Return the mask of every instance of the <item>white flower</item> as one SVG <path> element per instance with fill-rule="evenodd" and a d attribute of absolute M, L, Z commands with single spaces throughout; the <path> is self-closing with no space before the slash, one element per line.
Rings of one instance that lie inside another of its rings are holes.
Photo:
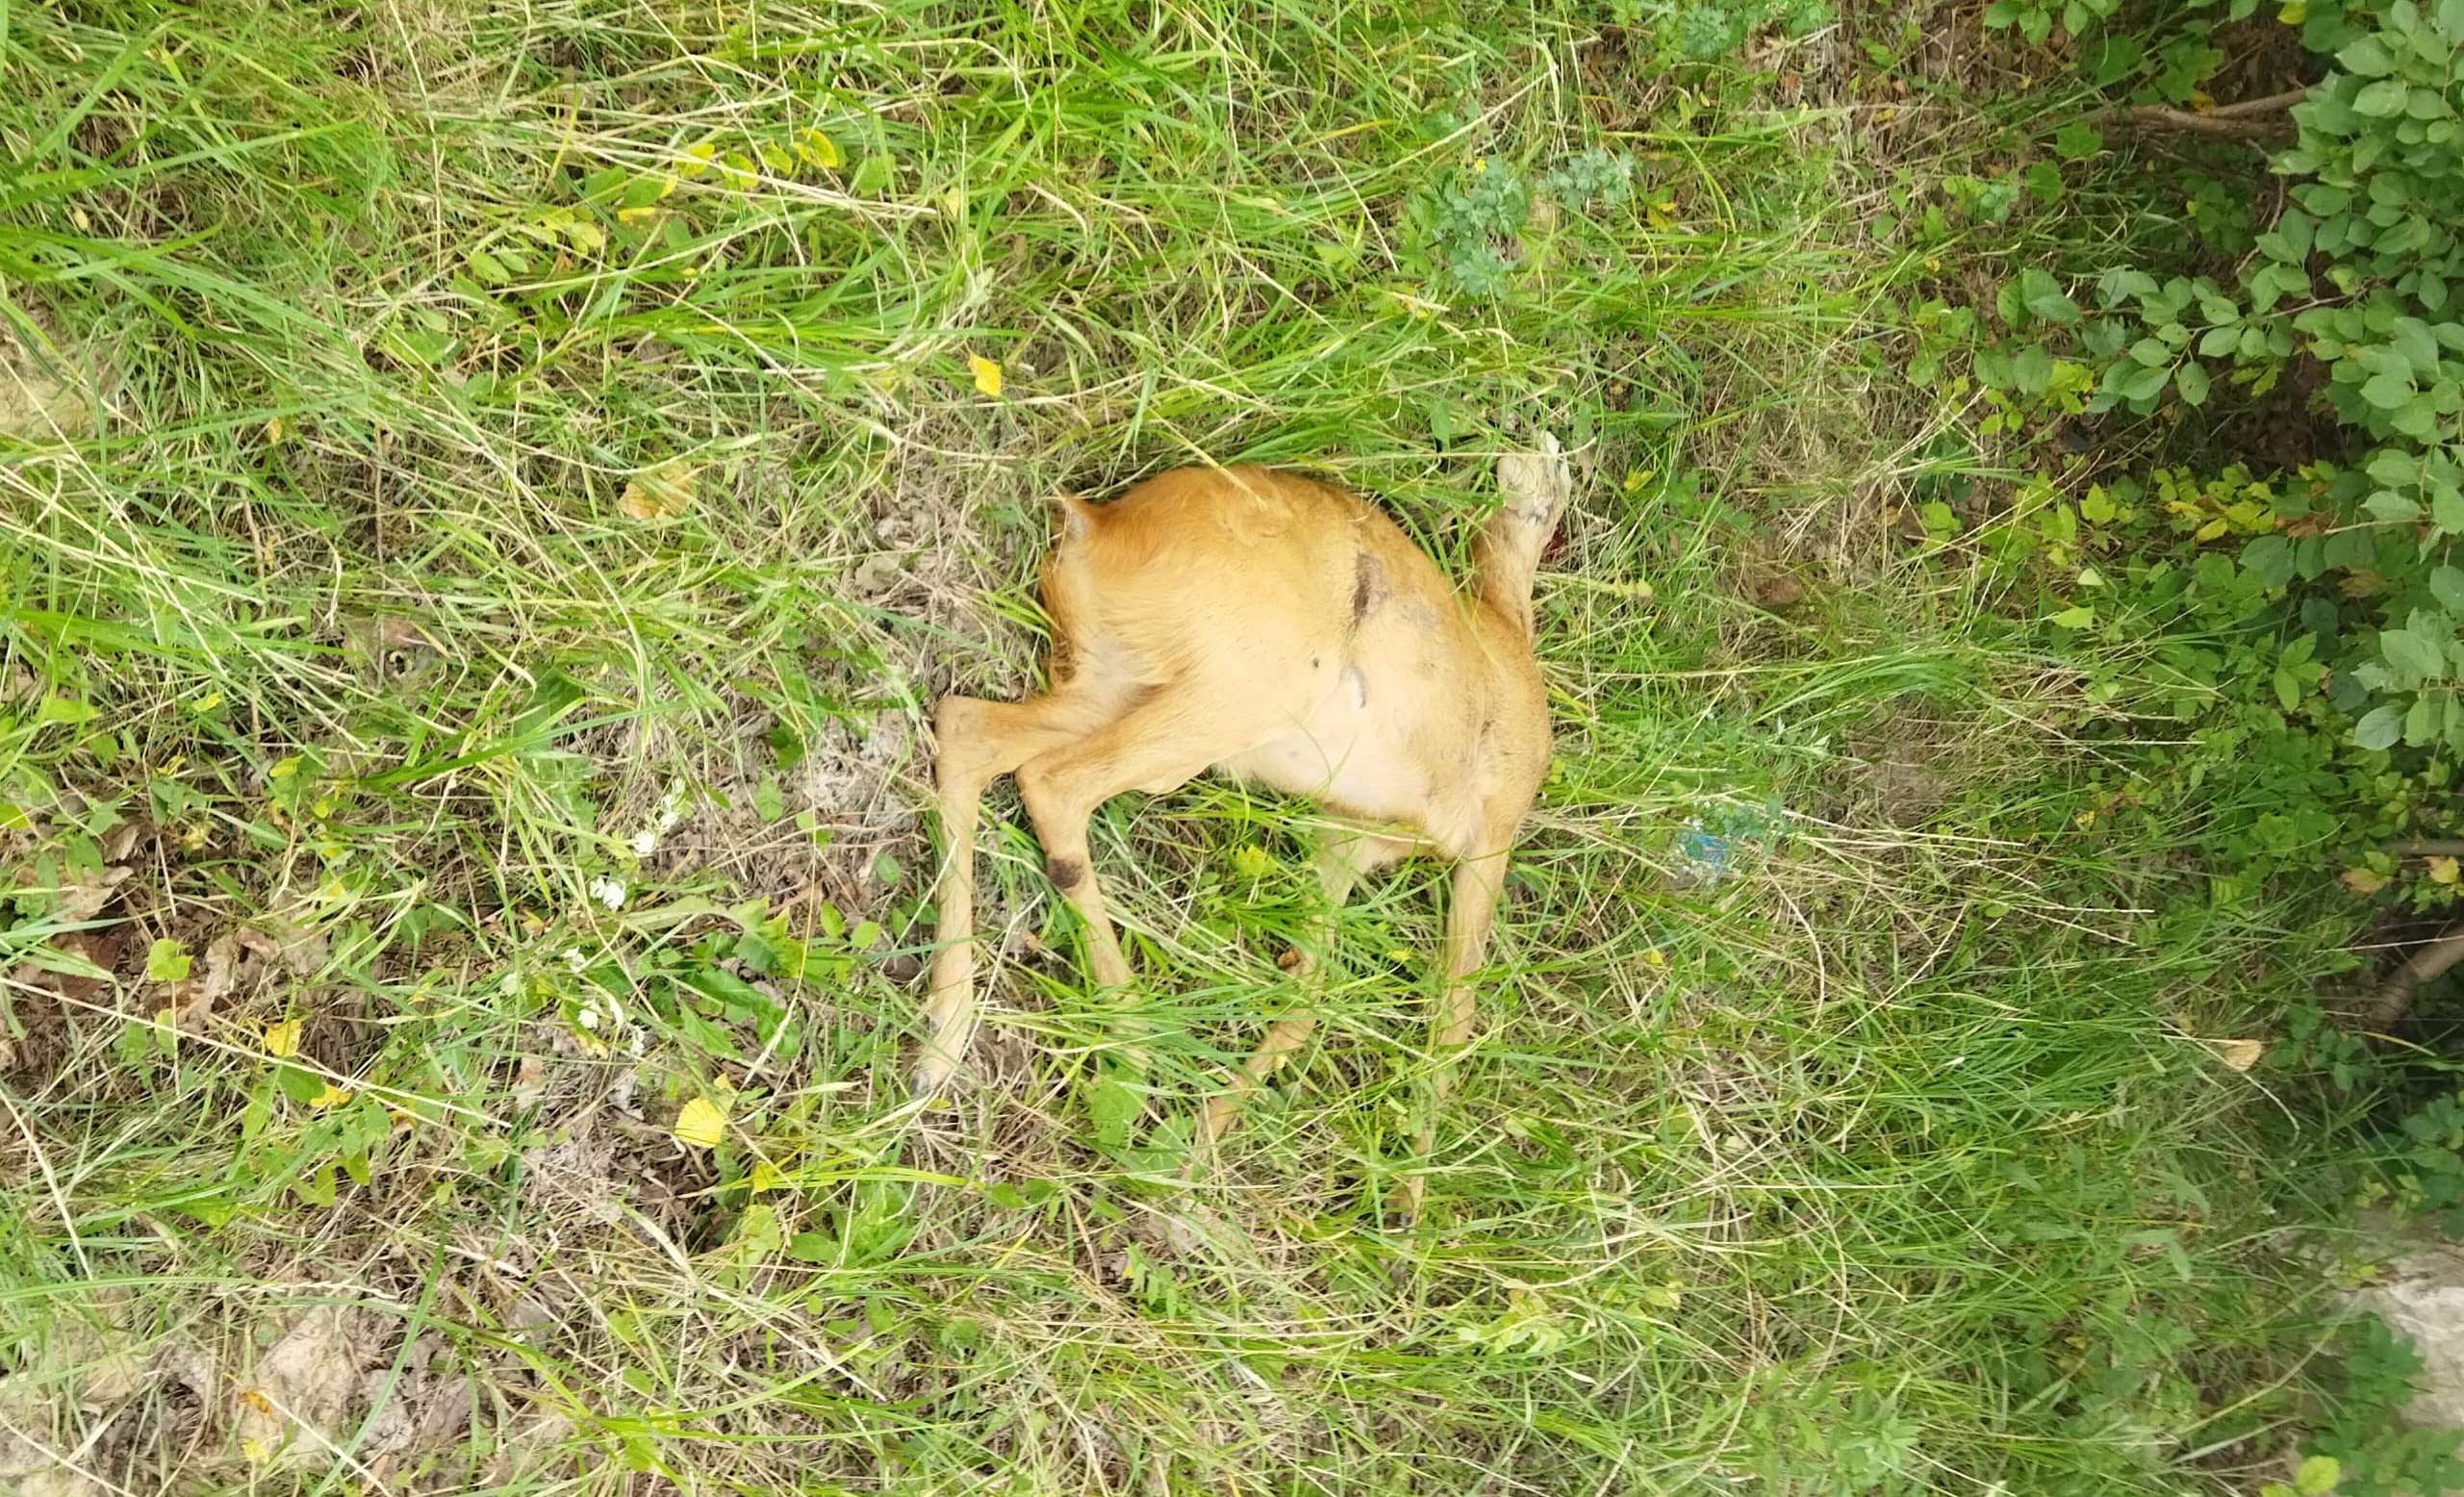
<path fill-rule="evenodd" d="M 610 910 L 620 909 L 624 905 L 627 895 L 626 887 L 622 881 L 612 877 L 602 876 L 592 879 L 587 889 L 590 896 Z"/>
<path fill-rule="evenodd" d="M 671 784 L 662 798 L 657 828 L 660 833 L 671 831 L 683 821 L 687 792 L 682 784 Z"/>
<path fill-rule="evenodd" d="M 655 851 L 658 842 L 658 833 L 647 828 L 636 833 L 630 840 L 630 847 L 635 855 L 646 858 Z"/>
<path fill-rule="evenodd" d="M 570 970 L 577 975 L 587 967 L 587 957 L 578 946 L 569 948 L 563 954 L 563 959 Z"/>
<path fill-rule="evenodd" d="M 583 1006 L 576 1011 L 575 1020 L 585 1029 L 596 1031 L 599 1027 L 602 1019 L 595 1006 Z"/>

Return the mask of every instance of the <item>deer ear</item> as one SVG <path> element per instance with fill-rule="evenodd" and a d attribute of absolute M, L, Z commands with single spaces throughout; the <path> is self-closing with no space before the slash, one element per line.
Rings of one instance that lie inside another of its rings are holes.
<path fill-rule="evenodd" d="M 1054 528 L 1057 542 L 1075 541 L 1087 535 L 1094 526 L 1095 517 L 1091 507 L 1078 495 L 1063 493 L 1054 495 L 1051 499 L 1054 510 Z"/>

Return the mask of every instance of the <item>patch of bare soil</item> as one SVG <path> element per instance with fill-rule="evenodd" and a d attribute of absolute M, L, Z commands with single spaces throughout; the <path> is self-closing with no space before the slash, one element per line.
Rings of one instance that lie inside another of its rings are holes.
<path fill-rule="evenodd" d="M 1950 756 L 1962 732 L 1958 724 L 1937 721 L 1919 701 L 1905 701 L 1845 737 L 1839 749 L 1846 773 L 1838 778 L 1840 803 L 1831 818 L 1845 825 L 1882 825 L 1905 830 L 1921 826 L 1948 802 L 1953 785 Z"/>
<path fill-rule="evenodd" d="M 0 325 L 0 437 L 38 443 L 68 442 L 89 436 L 95 431 L 101 409 L 98 370 L 81 367 L 75 358 L 56 346 L 34 348 L 5 325 Z"/>

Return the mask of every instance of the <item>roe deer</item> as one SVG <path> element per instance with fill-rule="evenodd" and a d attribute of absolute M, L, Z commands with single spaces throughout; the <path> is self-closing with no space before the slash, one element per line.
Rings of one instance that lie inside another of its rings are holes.
<path fill-rule="evenodd" d="M 1465 595 L 1382 512 L 1343 490 L 1258 467 L 1170 470 L 1100 506 L 1063 497 L 1040 585 L 1053 630 L 1050 692 L 1013 703 L 947 696 L 936 706 L 938 808 L 946 841 L 925 1042 L 913 1081 L 919 1096 L 936 1092 L 960 1063 L 977 1027 L 973 946 L 974 847 L 981 796 L 991 778 L 1013 772 L 1054 883 L 1082 917 L 1094 977 L 1107 987 L 1131 981 L 1089 859 L 1086 824 L 1096 806 L 1121 791 L 1169 792 L 1209 768 L 1314 799 L 1340 818 L 1364 824 L 1328 839 L 1317 864 L 1330 905 L 1339 905 L 1360 875 L 1423 850 L 1454 859 L 1442 990 L 1433 1027 L 1435 1069 L 1417 1144 L 1425 1164 L 1452 1061 L 1474 1027 L 1472 977 L 1482 964 L 1509 852 L 1544 774 L 1552 742 L 1542 684 L 1532 656 L 1534 570 L 1571 490 L 1556 439 L 1543 436 L 1541 451 L 1503 456 L 1497 471 L 1505 501 L 1475 543 L 1475 582 Z M 1201 1133 L 1211 1142 L 1231 1127 L 1239 1103 L 1302 1044 L 1314 1024 L 1304 997 L 1207 1108 Z M 1407 1212 L 1420 1198 L 1418 1173 L 1406 1177 Z"/>

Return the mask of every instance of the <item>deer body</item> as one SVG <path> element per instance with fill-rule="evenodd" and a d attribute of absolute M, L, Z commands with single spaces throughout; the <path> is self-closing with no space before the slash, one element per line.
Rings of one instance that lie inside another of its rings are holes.
<path fill-rule="evenodd" d="M 1553 444 L 1500 463 L 1508 499 L 1476 546 L 1476 585 L 1461 593 L 1388 518 L 1349 493 L 1299 476 L 1257 468 L 1176 469 L 1147 481 L 1102 507 L 1066 499 L 1041 583 L 1054 641 L 1051 691 L 1014 704 L 948 697 L 937 707 L 939 806 L 948 842 L 918 1091 L 937 1090 L 960 1061 L 974 1031 L 973 846 L 980 795 L 991 777 L 1013 772 L 1054 883 L 1084 919 L 1094 976 L 1107 986 L 1130 980 L 1089 861 L 1084 827 L 1095 806 L 1125 789 L 1163 793 L 1210 769 L 1303 796 L 1363 826 L 1332 839 L 1320 853 L 1320 875 L 1335 904 L 1361 875 L 1418 850 L 1455 859 L 1437 1047 L 1449 1052 L 1469 1036 L 1473 1003 L 1467 981 L 1482 960 L 1509 849 L 1545 772 L 1550 741 L 1543 688 L 1531 655 L 1532 573 L 1566 495 L 1566 474 Z M 1307 1036 L 1306 1014 L 1282 1021 L 1206 1118 L 1210 1138 L 1230 1125 L 1233 1104 Z"/>

